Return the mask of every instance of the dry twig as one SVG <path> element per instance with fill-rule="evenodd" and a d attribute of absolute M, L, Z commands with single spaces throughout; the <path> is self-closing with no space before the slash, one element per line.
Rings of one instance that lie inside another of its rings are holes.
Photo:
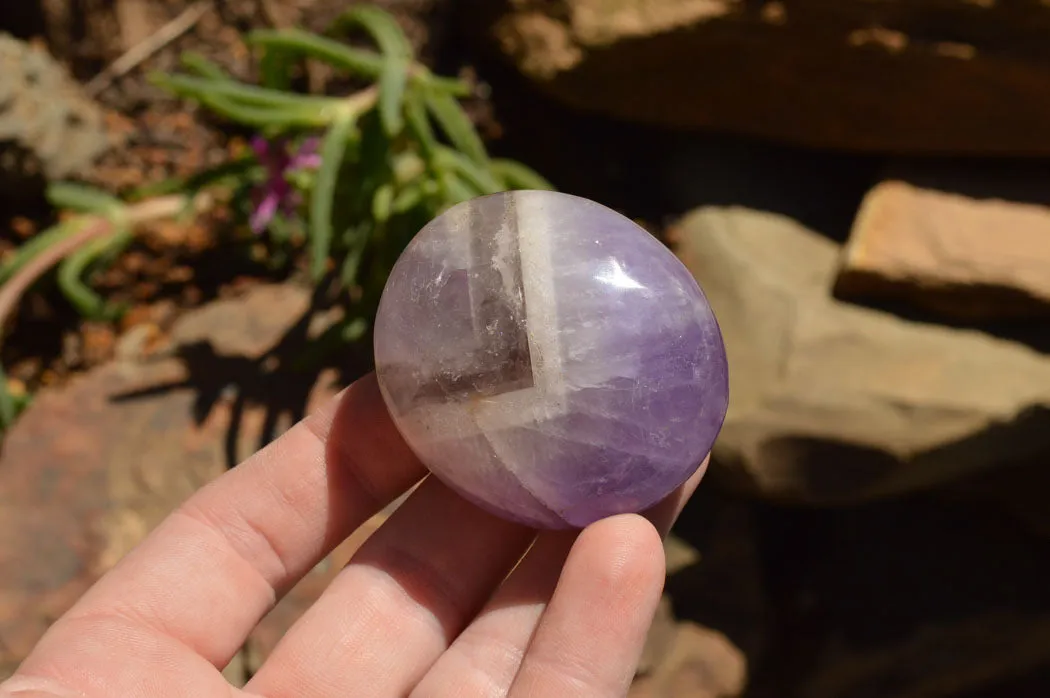
<path fill-rule="evenodd" d="M 147 39 L 132 47 L 88 82 L 84 89 L 90 96 L 95 96 L 105 89 L 115 80 L 125 75 L 166 46 L 193 28 L 212 7 L 212 0 L 200 0 L 187 8 L 175 18 L 160 28 Z"/>

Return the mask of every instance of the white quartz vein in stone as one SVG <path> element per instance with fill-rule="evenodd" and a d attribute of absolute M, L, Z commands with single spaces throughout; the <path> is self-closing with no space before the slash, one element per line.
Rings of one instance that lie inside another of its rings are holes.
<path fill-rule="evenodd" d="M 496 234 L 496 251 L 491 262 L 494 267 L 500 275 L 504 296 L 516 307 L 520 307 L 521 302 L 513 268 L 515 246 L 518 242 L 513 233 L 514 227 L 511 221 L 505 219 L 501 223 L 500 227 Z"/>
<path fill-rule="evenodd" d="M 517 192 L 515 202 L 522 281 L 525 297 L 527 330 L 535 387 L 546 395 L 563 395 L 562 363 L 554 279 L 553 240 L 556 228 L 552 213 L 542 197 L 534 196 L 535 192 Z"/>

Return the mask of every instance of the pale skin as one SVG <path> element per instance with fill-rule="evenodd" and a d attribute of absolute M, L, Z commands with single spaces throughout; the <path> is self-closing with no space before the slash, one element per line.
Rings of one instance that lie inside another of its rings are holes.
<path fill-rule="evenodd" d="M 661 538 L 703 475 L 704 468 L 659 506 L 644 515 L 613 516 L 578 532 L 536 532 L 480 511 L 427 474 L 397 433 L 384 407 L 374 377 L 370 374 L 266 448 L 191 497 L 52 626 L 14 676 L 0 686 L 0 698 L 247 698 L 319 698 L 357 696 L 428 698 L 552 697 L 610 698 L 627 692 L 662 590 L 666 569 Z M 254 627 L 282 595 L 356 528 L 422 479 L 422 483 L 362 547 L 311 609 L 292 627 L 244 688 L 233 688 L 220 673 Z"/>

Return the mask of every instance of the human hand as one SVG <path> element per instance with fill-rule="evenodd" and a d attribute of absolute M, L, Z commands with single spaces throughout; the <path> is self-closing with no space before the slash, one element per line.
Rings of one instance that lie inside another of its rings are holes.
<path fill-rule="evenodd" d="M 322 596 L 289 631 L 243 690 L 231 687 L 221 673 L 256 624 L 295 583 L 366 520 L 426 476 L 425 471 L 392 425 L 372 374 L 349 387 L 341 397 L 191 497 L 54 624 L 13 677 L 0 686 L 0 698 L 211 698 L 364 696 L 602 698 L 626 694 L 663 587 L 665 566 L 659 530 L 665 531 L 702 476 L 703 470 L 646 516 L 614 516 L 578 532 L 536 532 L 480 511 L 433 478 L 426 478 L 355 555 Z"/>

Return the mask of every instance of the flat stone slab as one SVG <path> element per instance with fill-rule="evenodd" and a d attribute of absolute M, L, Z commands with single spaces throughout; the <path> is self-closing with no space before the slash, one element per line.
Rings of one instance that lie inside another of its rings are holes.
<path fill-rule="evenodd" d="M 117 361 L 90 371 L 61 388 L 42 391 L 5 439 L 0 465 L 0 679 L 13 671 L 50 624 L 185 498 L 228 469 L 231 446 L 240 459 L 257 449 L 272 428 L 273 416 L 265 403 L 249 401 L 242 405 L 223 391 L 203 402 L 191 365 L 176 356 L 181 347 L 207 342 L 215 356 L 231 360 L 261 356 L 283 336 L 309 306 L 307 291 L 289 286 L 259 286 L 237 298 L 219 301 L 183 317 L 172 331 L 172 355 L 154 359 Z M 307 412 L 340 390 L 333 372 L 302 375 L 300 388 Z M 268 392 L 264 381 L 255 395 Z"/>

